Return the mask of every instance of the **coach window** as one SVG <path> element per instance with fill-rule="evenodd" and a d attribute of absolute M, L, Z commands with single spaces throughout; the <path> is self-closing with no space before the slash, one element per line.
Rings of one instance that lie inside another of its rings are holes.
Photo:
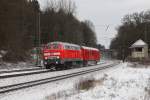
<path fill-rule="evenodd" d="M 72 50 L 72 46 L 69 46 L 69 49 Z"/>
<path fill-rule="evenodd" d="M 79 50 L 79 47 L 75 47 L 76 50 Z"/>
<path fill-rule="evenodd" d="M 80 47 L 77 47 L 78 50 L 80 50 Z"/>
<path fill-rule="evenodd" d="M 65 45 L 65 49 L 69 49 L 69 46 L 67 45 Z"/>
<path fill-rule="evenodd" d="M 77 50 L 75 46 L 74 45 L 74 50 Z"/>
<path fill-rule="evenodd" d="M 73 50 L 74 47 L 72 46 L 70 46 L 70 50 Z"/>
<path fill-rule="evenodd" d="M 64 49 L 66 49 L 66 45 L 64 45 Z"/>
<path fill-rule="evenodd" d="M 73 46 L 72 45 L 72 50 L 77 50 L 75 48 L 77 47 Z"/>

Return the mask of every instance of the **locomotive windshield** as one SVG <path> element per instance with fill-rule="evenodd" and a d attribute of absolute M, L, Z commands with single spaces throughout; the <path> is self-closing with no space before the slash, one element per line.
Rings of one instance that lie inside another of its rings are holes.
<path fill-rule="evenodd" d="M 61 46 L 59 44 L 55 43 L 56 44 L 48 44 L 47 47 L 49 49 L 61 49 Z"/>

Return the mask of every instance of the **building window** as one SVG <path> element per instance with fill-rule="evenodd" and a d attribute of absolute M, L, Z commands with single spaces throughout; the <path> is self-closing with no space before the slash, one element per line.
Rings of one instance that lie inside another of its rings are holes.
<path fill-rule="evenodd" d="M 140 52 L 142 52 L 142 48 L 140 47 L 136 48 L 135 47 L 135 51 Z"/>

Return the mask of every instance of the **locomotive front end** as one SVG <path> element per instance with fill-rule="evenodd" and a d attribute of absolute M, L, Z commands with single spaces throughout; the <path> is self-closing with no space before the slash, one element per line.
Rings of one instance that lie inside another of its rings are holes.
<path fill-rule="evenodd" d="M 45 64 L 46 68 L 50 68 L 52 66 L 61 64 L 61 54 L 62 50 L 61 47 L 62 49 L 61 44 L 55 43 L 49 43 L 51 44 L 47 44 L 43 51 L 43 52 L 44 66 Z"/>

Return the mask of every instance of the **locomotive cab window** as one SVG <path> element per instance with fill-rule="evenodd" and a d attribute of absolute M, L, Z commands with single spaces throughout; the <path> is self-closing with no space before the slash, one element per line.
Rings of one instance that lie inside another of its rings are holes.
<path fill-rule="evenodd" d="M 52 47 L 53 45 L 53 49 L 60 49 L 59 45 L 57 44 L 53 44 Z"/>
<path fill-rule="evenodd" d="M 48 47 L 50 49 L 60 49 L 61 48 L 59 44 L 48 44 L 47 48 Z"/>

